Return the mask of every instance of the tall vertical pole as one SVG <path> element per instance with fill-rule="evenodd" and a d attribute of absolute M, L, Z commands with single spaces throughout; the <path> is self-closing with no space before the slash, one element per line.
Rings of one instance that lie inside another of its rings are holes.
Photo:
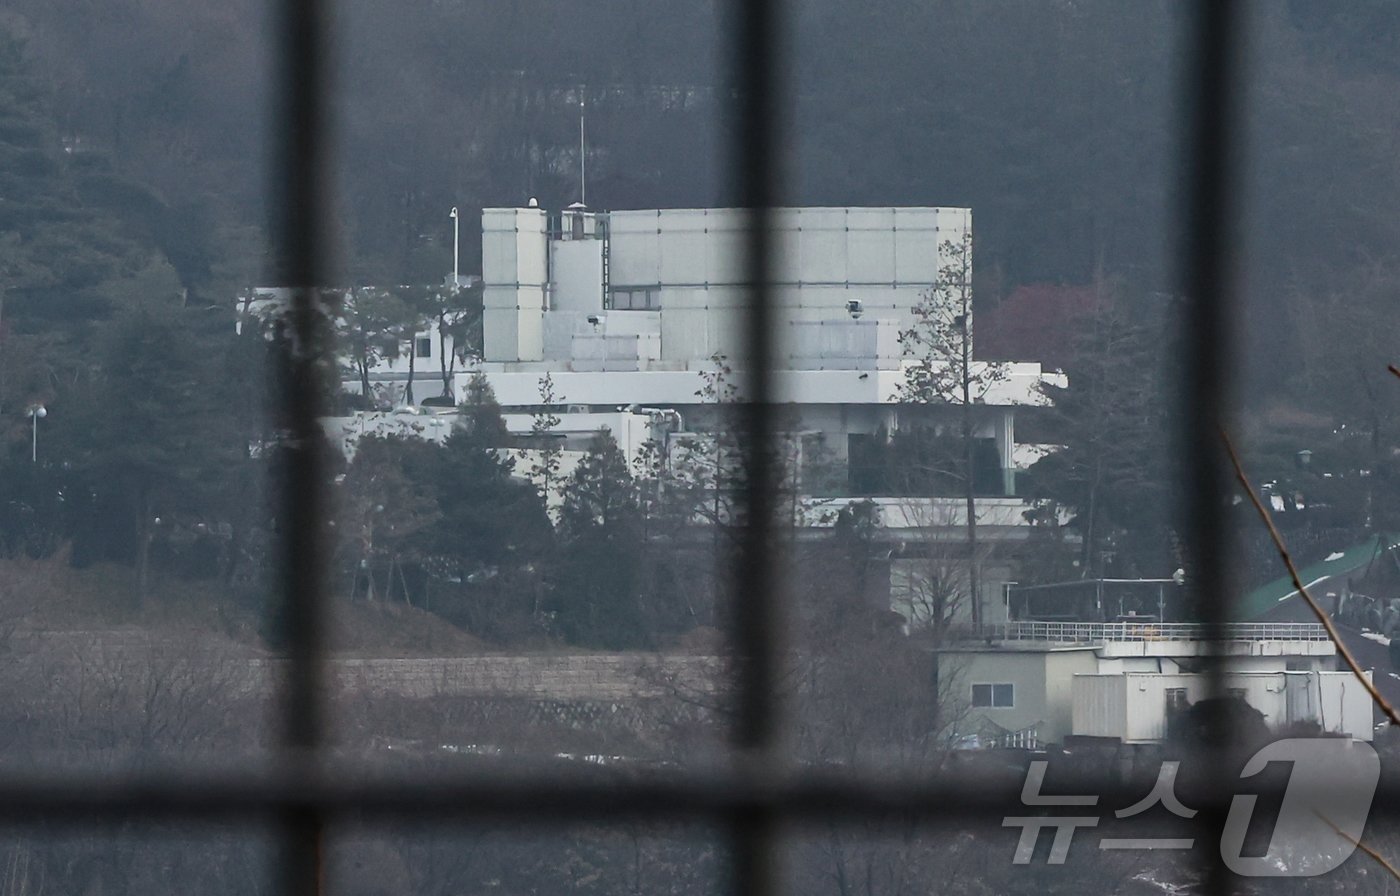
<path fill-rule="evenodd" d="M 32 425 L 32 437 L 31 462 L 37 465 L 37 423 L 39 416 L 37 408 L 31 411 Z"/>
<path fill-rule="evenodd" d="M 453 260 L 453 278 L 452 285 L 455 291 L 459 285 L 459 249 L 460 245 L 459 236 L 459 230 L 460 220 L 457 207 L 453 207 L 450 214 L 453 221 L 454 231 Z"/>
<path fill-rule="evenodd" d="M 960 338 L 961 433 L 963 441 L 965 472 L 964 478 L 965 524 L 968 547 L 968 583 L 971 619 L 974 630 L 980 632 L 983 624 L 981 581 L 979 566 L 976 511 L 975 448 L 973 437 L 970 362 L 970 316 L 971 310 L 970 295 L 971 285 L 969 271 L 971 244 L 966 234 L 963 240 L 958 268 L 960 313 L 957 319 Z"/>
<path fill-rule="evenodd" d="M 581 96 L 579 105 L 580 111 L 580 177 L 581 183 L 580 204 L 587 206 L 586 195 L 586 153 L 585 130 L 585 100 Z"/>
<path fill-rule="evenodd" d="M 274 230 L 279 270 L 292 290 L 286 338 L 281 341 L 278 421 L 285 430 L 277 480 L 283 483 L 278 519 L 281 545 L 279 567 L 286 651 L 285 682 L 282 693 L 280 766 L 293 778 L 313 786 L 322 778 L 319 751 L 328 735 L 324 655 L 328 595 L 325 586 L 329 505 L 328 470 L 322 450 L 323 362 L 333 357 L 329 330 L 335 310 L 321 289 L 331 278 L 327 266 L 325 210 L 329 208 L 331 123 L 330 0 L 282 0 L 268 5 L 277 12 L 278 49 L 275 181 L 271 195 L 278 198 Z M 292 896 L 318 896 L 323 893 L 324 816 L 310 799 L 287 804 L 282 814 L 282 893 Z"/>

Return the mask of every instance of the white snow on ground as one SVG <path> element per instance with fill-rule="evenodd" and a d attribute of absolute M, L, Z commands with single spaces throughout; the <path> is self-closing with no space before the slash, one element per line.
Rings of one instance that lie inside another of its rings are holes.
<path fill-rule="evenodd" d="M 1140 882 L 1159 890 L 1168 896 L 1184 896 L 1190 892 L 1189 887 L 1156 879 L 1151 872 L 1145 872 L 1132 877 L 1133 881 Z"/>
<path fill-rule="evenodd" d="M 1342 558 L 1344 556 L 1345 556 L 1343 552 L 1334 552 L 1325 557 L 1323 562 L 1327 562 Z"/>
<path fill-rule="evenodd" d="M 1367 630 L 1361 631 L 1361 637 L 1371 640 L 1386 646 L 1390 646 L 1391 639 L 1379 633 Z"/>

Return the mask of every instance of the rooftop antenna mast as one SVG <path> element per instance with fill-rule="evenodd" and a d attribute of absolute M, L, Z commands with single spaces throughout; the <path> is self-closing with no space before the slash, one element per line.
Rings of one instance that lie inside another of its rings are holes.
<path fill-rule="evenodd" d="M 580 152 L 580 203 L 586 207 L 586 151 L 585 128 L 585 100 L 581 92 L 579 106 Z"/>

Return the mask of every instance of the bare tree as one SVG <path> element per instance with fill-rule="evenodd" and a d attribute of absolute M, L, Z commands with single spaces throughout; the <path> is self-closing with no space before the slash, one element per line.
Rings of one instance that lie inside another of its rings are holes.
<path fill-rule="evenodd" d="M 907 364 L 899 395 L 902 403 L 920 405 L 959 405 L 959 429 L 962 451 L 961 478 L 966 509 L 965 529 L 969 548 L 968 578 L 973 626 L 981 626 L 983 619 L 979 583 L 976 504 L 976 444 L 974 440 L 973 404 L 983 402 L 990 391 L 1008 375 L 1004 364 L 972 361 L 972 231 L 965 230 L 960 240 L 941 243 L 940 254 L 947 262 L 940 266 L 938 279 L 922 296 L 913 309 L 914 323 L 898 335 L 905 355 L 912 363 Z"/>

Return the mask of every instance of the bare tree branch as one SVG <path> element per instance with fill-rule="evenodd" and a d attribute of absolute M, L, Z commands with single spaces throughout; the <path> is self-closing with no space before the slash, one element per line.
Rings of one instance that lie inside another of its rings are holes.
<path fill-rule="evenodd" d="M 1337 833 L 1341 837 L 1357 847 L 1380 865 L 1396 880 L 1400 880 L 1400 870 L 1376 850 L 1349 834 L 1320 812 L 1315 814 Z"/>
<path fill-rule="evenodd" d="M 1393 724 L 1400 725 L 1400 715 L 1364 674 L 1355 658 L 1342 641 L 1330 617 L 1316 601 L 1302 582 L 1295 564 L 1270 514 L 1252 487 L 1229 435 L 1222 428 L 1221 436 L 1233 466 L 1236 478 L 1266 526 L 1273 542 L 1281 557 L 1295 588 L 1325 629 L 1331 640 L 1351 671 L 1376 704 Z"/>

